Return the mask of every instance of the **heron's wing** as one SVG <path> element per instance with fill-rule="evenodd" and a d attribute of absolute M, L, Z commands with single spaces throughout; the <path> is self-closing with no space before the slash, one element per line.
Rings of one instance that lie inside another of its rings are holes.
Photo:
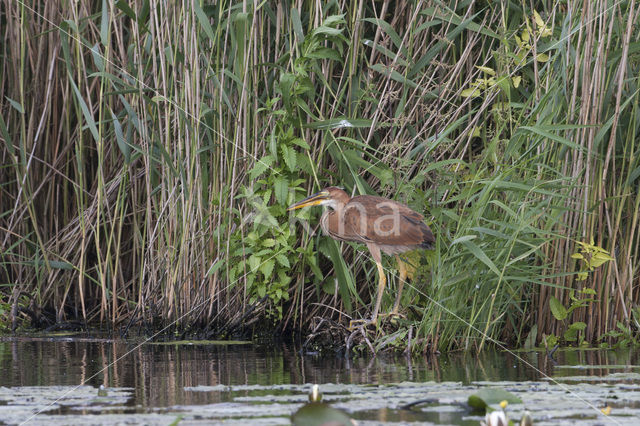
<path fill-rule="evenodd" d="M 326 234 L 327 234 L 334 239 L 342 241 L 348 241 L 361 242 L 366 243 L 370 241 L 352 230 L 355 229 L 345 221 L 342 213 L 328 210 L 323 215 L 321 219 L 321 225 Z"/>
<path fill-rule="evenodd" d="M 345 207 L 344 220 L 349 233 L 358 235 L 364 242 L 371 242 L 383 246 L 405 246 L 409 247 L 416 246 L 428 247 L 433 243 L 434 239 L 432 232 L 423 221 L 423 216 L 403 204 L 380 197 L 368 196 L 354 197 Z"/>

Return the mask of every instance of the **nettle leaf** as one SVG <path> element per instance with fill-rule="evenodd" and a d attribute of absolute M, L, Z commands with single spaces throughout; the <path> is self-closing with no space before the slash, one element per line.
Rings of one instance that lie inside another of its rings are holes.
<path fill-rule="evenodd" d="M 252 273 L 251 273 L 246 276 L 246 281 L 248 286 L 251 287 L 255 280 L 256 275 Z"/>
<path fill-rule="evenodd" d="M 274 188 L 276 199 L 279 204 L 284 205 L 287 203 L 288 191 L 288 183 L 286 179 L 282 177 L 277 177 L 274 181 Z"/>
<path fill-rule="evenodd" d="M 273 238 L 268 238 L 262 241 L 262 245 L 265 247 L 271 247 L 275 246 L 276 242 Z"/>
<path fill-rule="evenodd" d="M 566 319 L 568 313 L 566 309 L 558 299 L 551 295 L 549 302 L 549 306 L 553 315 L 556 319 L 560 321 Z"/>
<path fill-rule="evenodd" d="M 259 298 L 263 298 L 266 294 L 266 287 L 264 284 L 260 284 L 257 289 L 258 296 Z"/>
<path fill-rule="evenodd" d="M 254 180 L 260 175 L 270 168 L 273 163 L 274 158 L 270 155 L 266 155 L 260 159 L 255 162 L 254 166 L 250 172 L 249 175 L 252 180 Z"/>
<path fill-rule="evenodd" d="M 306 141 L 304 139 L 300 138 L 294 138 L 291 142 L 307 150 L 311 149 L 310 148 L 310 147 Z"/>
<path fill-rule="evenodd" d="M 257 256 L 255 255 L 251 255 L 248 260 L 249 265 L 250 269 L 251 272 L 255 272 L 257 270 L 261 263 L 261 259 Z"/>
<path fill-rule="evenodd" d="M 286 268 L 290 268 L 290 263 L 288 259 L 285 255 L 281 254 L 278 254 L 276 257 L 277 260 L 280 265 Z"/>
<path fill-rule="evenodd" d="M 536 10 L 534 10 L 534 19 L 538 27 L 544 27 L 545 25 L 544 21 Z"/>
<path fill-rule="evenodd" d="M 271 198 L 272 191 L 271 189 L 267 189 L 263 194 L 262 198 L 263 204 L 261 205 L 257 205 L 256 207 L 261 210 L 266 207 L 269 203 L 269 201 Z"/>
<path fill-rule="evenodd" d="M 296 170 L 297 154 L 297 152 L 292 148 L 283 145 L 282 148 L 282 152 L 284 161 L 290 171 L 293 172 Z"/>
<path fill-rule="evenodd" d="M 263 274 L 265 278 L 268 278 L 272 275 L 275 264 L 275 260 L 274 259 L 270 259 L 266 261 L 260 266 L 260 270 Z"/>

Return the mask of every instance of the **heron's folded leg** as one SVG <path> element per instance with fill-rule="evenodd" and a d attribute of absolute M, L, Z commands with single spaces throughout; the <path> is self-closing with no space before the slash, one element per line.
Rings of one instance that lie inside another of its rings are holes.
<path fill-rule="evenodd" d="M 400 258 L 397 254 L 396 257 L 399 269 L 399 280 L 396 299 L 392 310 L 390 315 L 398 315 L 398 311 L 401 298 L 402 290 L 407 277 L 407 271 L 405 263 Z"/>

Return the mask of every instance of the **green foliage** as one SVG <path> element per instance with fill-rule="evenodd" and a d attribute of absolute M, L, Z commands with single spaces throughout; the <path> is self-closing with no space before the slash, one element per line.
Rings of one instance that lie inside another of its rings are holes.
<path fill-rule="evenodd" d="M 238 218 L 241 225 L 230 237 L 229 282 L 233 285 L 242 281 L 248 286 L 249 302 L 253 304 L 267 295 L 275 308 L 272 313 L 275 320 L 282 320 L 282 303 L 289 299 L 289 290 L 292 279 L 290 272 L 297 238 L 287 220 L 286 206 L 293 202 L 293 193 L 300 189 L 305 179 L 295 178 L 298 163 L 297 158 L 302 155 L 296 150 L 302 148 L 309 149 L 304 140 L 293 136 L 293 127 L 288 127 L 287 131 L 279 131 L 280 127 L 276 125 L 276 133 L 272 135 L 276 142 L 269 154 L 259 159 L 249 173 L 250 177 L 255 184 L 251 187 L 243 187 L 239 198 L 245 199 L 245 204 L 250 210 Z"/>
<path fill-rule="evenodd" d="M 601 348 L 616 348 L 614 349 L 631 347 L 636 348 L 640 346 L 640 339 L 638 335 L 640 331 L 640 307 L 634 307 L 631 312 L 633 319 L 630 324 L 626 325 L 619 320 L 616 324 L 616 328 L 608 331 L 608 332 L 599 337 Z M 608 340 L 613 342 L 611 345 L 603 340 Z"/>
<path fill-rule="evenodd" d="M 609 252 L 602 248 L 595 245 L 593 238 L 592 238 L 590 243 L 577 241 L 580 246 L 580 251 L 571 255 L 571 258 L 577 259 L 589 270 L 587 271 L 582 271 L 578 273 L 578 280 L 582 281 L 587 279 L 589 271 L 593 271 L 607 262 L 614 260 L 609 254 Z"/>
<path fill-rule="evenodd" d="M 632 4 L 597 1 L 590 9 L 575 1 L 539 6 L 490 2 L 469 14 L 468 4 L 452 2 L 363 3 L 165 2 L 144 2 L 79 2 L 75 8 L 37 8 L 35 2 L 10 2 L 1 29 L 15 36 L 4 52 L 7 69 L 1 78 L 0 157 L 0 281 L 8 312 L 17 312 L 24 292 L 37 310 L 56 322 L 76 317 L 115 324 L 127 322 L 229 325 L 248 323 L 247 316 L 269 317 L 289 330 L 308 330 L 315 318 L 343 321 L 364 316 L 375 295 L 376 270 L 363 246 L 310 237 L 300 222 L 316 227 L 319 209 L 288 215 L 285 206 L 328 184 L 344 186 L 350 193 L 383 195 L 406 203 L 423 215 L 438 237 L 401 302 L 408 317 L 373 346 L 400 348 L 410 326 L 414 331 L 412 350 L 482 348 L 488 341 L 531 346 L 542 336 L 560 343 L 595 342 L 606 333 L 606 343 L 637 341 L 635 308 L 640 302 L 636 289 L 640 229 L 640 94 L 637 26 L 628 27 Z M 389 308 L 395 296 L 390 290 L 383 296 L 383 310 Z M 398 283 L 388 268 L 389 289 Z"/>
<path fill-rule="evenodd" d="M 253 211 L 248 217 L 238 219 L 250 225 L 250 233 L 241 227 L 231 235 L 229 282 L 244 281 L 248 287 L 249 303 L 254 303 L 267 296 L 275 308 L 274 320 L 282 320 L 282 303 L 288 300 L 292 279 L 290 272 L 297 256 L 302 253 L 306 264 L 318 273 L 316 282 L 322 277 L 315 257 L 307 250 L 295 249 L 297 238 L 289 221 L 286 206 L 294 202 L 295 194 L 303 192 L 301 173 L 315 174 L 317 168 L 310 160 L 310 147 L 303 137 L 305 115 L 312 115 L 311 108 L 315 95 L 315 87 L 311 77 L 322 78 L 319 61 L 325 59 L 340 61 L 346 40 L 339 27 L 345 23 L 342 15 L 327 17 L 321 26 L 314 29 L 299 42 L 295 50 L 299 55 L 292 54 L 293 65 L 291 72 L 281 72 L 278 81 L 274 83 L 274 91 L 279 97 L 267 99 L 264 106 L 257 111 L 265 116 L 264 121 L 274 120 L 274 126 L 268 138 L 267 154 L 256 160 L 253 167 L 248 173 L 251 184 L 242 188 L 241 196 Z"/>
<path fill-rule="evenodd" d="M 597 294 L 593 289 L 585 288 L 578 291 L 578 294 L 587 296 L 583 298 L 577 298 L 573 289 L 569 290 L 569 296 L 571 303 L 568 309 L 564 307 L 560 301 L 552 295 L 549 304 L 552 313 L 555 318 L 560 321 L 565 320 L 575 309 L 588 307 L 592 302 L 596 302 L 595 298 L 589 297 Z"/>
<path fill-rule="evenodd" d="M 597 301 L 594 297 L 597 293 L 592 289 L 588 288 L 584 288 L 578 291 L 578 295 L 583 297 L 576 297 L 574 289 L 569 290 L 569 298 L 571 302 L 567 309 L 555 296 L 550 296 L 549 303 L 549 307 L 552 314 L 556 320 L 561 321 L 566 325 L 566 330 L 564 331 L 563 338 L 565 342 L 570 343 L 574 342 L 583 345 L 587 344 L 583 333 L 587 326 L 585 322 L 579 321 L 572 322 L 567 325 L 568 319 L 575 310 L 581 308 L 588 308 L 593 303 Z M 553 343 L 552 347 L 560 340 L 556 337 Z"/>

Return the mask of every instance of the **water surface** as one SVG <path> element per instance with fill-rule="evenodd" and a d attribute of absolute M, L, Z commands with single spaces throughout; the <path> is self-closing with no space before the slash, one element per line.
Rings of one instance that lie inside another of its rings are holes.
<path fill-rule="evenodd" d="M 0 419 L 9 424 L 46 424 L 54 421 L 61 424 L 118 424 L 123 422 L 153 424 L 209 424 L 217 422 L 244 424 L 288 424 L 290 415 L 306 402 L 311 383 L 320 384 L 326 401 L 348 413 L 361 424 L 400 423 L 423 424 L 477 424 L 482 417 L 465 406 L 467 397 L 481 387 L 499 386 L 518 394 L 524 403 L 507 409 L 515 419 L 524 409 L 531 410 L 536 424 L 571 424 L 578 418 L 586 424 L 625 424 L 640 413 L 640 358 L 633 351 L 560 351 L 553 361 L 541 352 L 517 353 L 486 351 L 479 355 L 457 354 L 413 358 L 389 355 L 351 359 L 332 356 L 303 355 L 295 346 L 268 347 L 250 344 L 143 344 L 118 340 L 72 337 L 52 338 L 14 337 L 0 340 Z M 429 400 L 408 410 L 403 407 L 422 398 Z M 598 412 L 605 406 L 612 406 L 612 415 L 607 417 Z M 107 397 L 98 397 L 99 385 L 107 386 Z"/>

